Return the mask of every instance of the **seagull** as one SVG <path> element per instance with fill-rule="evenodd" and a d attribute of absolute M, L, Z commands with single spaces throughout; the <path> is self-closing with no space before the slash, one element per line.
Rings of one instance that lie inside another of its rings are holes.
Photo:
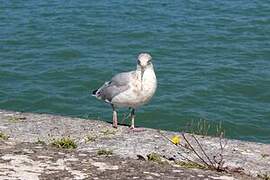
<path fill-rule="evenodd" d="M 113 76 L 111 80 L 106 82 L 99 88 L 93 91 L 92 95 L 98 99 L 102 100 L 107 103 L 111 105 L 113 113 L 112 115 L 113 127 L 117 129 L 117 124 L 118 122 L 117 117 L 117 113 L 116 108 L 126 107 L 131 109 L 131 124 L 130 128 L 135 130 L 134 120 L 135 122 L 135 109 L 147 103 L 151 99 L 155 92 L 157 87 L 157 81 L 153 65 L 151 61 L 152 59 L 151 55 L 147 53 L 141 53 L 138 57 L 136 70 L 133 71 L 120 73 Z"/>

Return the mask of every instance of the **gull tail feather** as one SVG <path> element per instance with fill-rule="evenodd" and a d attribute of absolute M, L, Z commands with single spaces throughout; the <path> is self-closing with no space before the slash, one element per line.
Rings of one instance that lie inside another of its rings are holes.
<path fill-rule="evenodd" d="M 96 96 L 98 91 L 98 89 L 97 89 L 93 91 L 92 92 L 92 96 Z"/>
<path fill-rule="evenodd" d="M 110 86 L 108 85 L 112 82 L 108 81 L 110 82 L 105 82 L 101 87 L 93 91 L 92 92 L 92 96 L 97 97 L 95 98 L 101 99 L 101 96 L 100 98 L 101 94 L 101 93 L 103 89 L 104 88 L 108 86 Z"/>
<path fill-rule="evenodd" d="M 102 98 L 100 96 L 100 89 L 97 89 L 91 92 L 93 93 L 91 94 L 92 96 L 97 98 L 98 99 Z"/>

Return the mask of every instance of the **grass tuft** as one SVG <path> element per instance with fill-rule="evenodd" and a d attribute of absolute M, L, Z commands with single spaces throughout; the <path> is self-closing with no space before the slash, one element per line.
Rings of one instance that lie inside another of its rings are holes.
<path fill-rule="evenodd" d="M 102 156 L 100 155 L 109 156 L 113 154 L 112 150 L 100 149 L 97 151 L 97 155 L 99 155 Z"/>
<path fill-rule="evenodd" d="M 105 136 L 114 135 L 115 135 L 117 131 L 113 129 L 114 130 L 109 129 L 105 129 L 100 132 Z"/>
<path fill-rule="evenodd" d="M 265 158 L 270 157 L 270 155 L 268 154 L 261 154 L 262 158 Z"/>
<path fill-rule="evenodd" d="M 10 116 L 8 119 L 8 121 L 12 123 L 16 123 L 21 121 L 26 120 L 26 117 L 20 117 Z"/>
<path fill-rule="evenodd" d="M 0 132 L 0 140 L 6 140 L 10 137 L 4 133 Z"/>
<path fill-rule="evenodd" d="M 73 149 L 77 148 L 77 146 L 74 140 L 69 137 L 63 137 L 59 139 L 54 139 L 52 143 L 51 144 L 52 146 L 63 149 Z"/>
<path fill-rule="evenodd" d="M 35 144 L 42 145 L 46 145 L 45 141 L 43 141 L 38 138 L 38 139 L 35 143 Z"/>
<path fill-rule="evenodd" d="M 265 180 L 270 180 L 270 175 L 266 174 L 258 174 L 257 177 L 262 179 Z"/>
<path fill-rule="evenodd" d="M 194 162 L 189 162 L 181 161 L 177 161 L 176 164 L 182 166 L 180 167 L 189 168 L 204 169 L 206 169 L 209 168 L 201 164 Z"/>
<path fill-rule="evenodd" d="M 91 135 L 87 135 L 85 138 L 85 142 L 88 143 L 88 142 L 92 142 L 96 141 L 98 137 L 96 136 Z"/>
<path fill-rule="evenodd" d="M 148 161 L 152 161 L 160 164 L 164 163 L 162 160 L 162 158 L 159 154 L 155 153 L 151 153 L 147 155 Z"/>
<path fill-rule="evenodd" d="M 205 136 L 209 136 L 220 137 L 221 133 L 224 137 L 225 135 L 225 129 L 224 129 L 222 121 L 218 122 L 220 123 L 211 122 L 203 119 L 199 119 L 201 120 L 193 121 L 193 120 L 188 124 L 187 125 L 184 129 L 181 129 L 181 131 L 188 132 L 192 134 L 200 135 Z"/>

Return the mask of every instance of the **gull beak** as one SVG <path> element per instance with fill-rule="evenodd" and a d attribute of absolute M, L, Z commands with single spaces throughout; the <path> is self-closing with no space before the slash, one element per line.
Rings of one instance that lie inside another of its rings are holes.
<path fill-rule="evenodd" d="M 143 81 L 143 77 L 145 69 L 145 68 L 142 67 L 141 70 L 141 83 Z"/>

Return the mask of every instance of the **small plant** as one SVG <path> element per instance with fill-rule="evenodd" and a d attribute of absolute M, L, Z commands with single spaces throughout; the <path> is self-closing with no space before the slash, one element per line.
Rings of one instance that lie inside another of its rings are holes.
<path fill-rule="evenodd" d="M 113 135 L 117 134 L 116 133 L 116 130 L 104 129 L 106 130 L 102 130 L 101 133 L 106 136 Z"/>
<path fill-rule="evenodd" d="M 194 132 L 191 133 L 197 134 L 204 135 L 202 136 L 207 136 L 211 127 L 210 123 L 209 123 L 205 120 L 199 120 L 197 123 L 197 128 L 196 126 Z"/>
<path fill-rule="evenodd" d="M 45 141 L 43 141 L 38 138 L 38 140 L 34 143 L 37 144 L 42 145 L 46 145 Z"/>
<path fill-rule="evenodd" d="M 25 120 L 26 118 L 27 117 L 22 117 L 10 116 L 8 119 L 9 122 L 16 123 L 22 121 L 20 120 Z"/>
<path fill-rule="evenodd" d="M 262 179 L 265 180 L 270 180 L 270 175 L 266 173 L 262 174 L 258 174 L 257 177 Z"/>
<path fill-rule="evenodd" d="M 270 157 L 270 155 L 268 154 L 261 154 L 262 158 L 265 158 Z"/>
<path fill-rule="evenodd" d="M 210 136 L 219 137 L 222 132 L 225 137 L 225 131 L 223 127 L 222 121 L 218 122 L 220 123 L 210 122 L 209 121 L 202 119 L 201 119 L 196 122 L 192 120 L 191 122 L 186 125 L 184 129 L 182 129 L 182 131 L 191 133 L 192 134 L 200 135 L 205 136 Z"/>
<path fill-rule="evenodd" d="M 98 153 L 96 154 L 101 156 L 102 155 L 109 156 L 113 154 L 112 150 L 100 149 L 96 152 Z"/>
<path fill-rule="evenodd" d="M 222 129 L 221 122 L 216 128 L 216 135 L 218 135 L 219 139 L 219 145 L 220 147 L 218 151 L 214 154 L 210 154 L 203 148 L 203 144 L 202 143 L 198 138 L 198 137 L 191 133 L 188 138 L 185 133 L 181 133 L 183 141 L 183 143 L 179 142 L 175 143 L 174 139 L 171 139 L 166 136 L 160 131 L 158 131 L 160 135 L 162 135 L 165 139 L 169 141 L 176 146 L 185 150 L 186 154 L 181 154 L 181 157 L 188 163 L 182 163 L 183 166 L 188 166 L 195 167 L 197 166 L 199 168 L 206 167 L 209 169 L 215 170 L 220 172 L 221 171 L 227 171 L 226 167 L 224 167 L 225 162 L 224 161 L 224 157 L 223 157 L 225 146 L 226 146 L 228 141 L 224 140 L 224 132 Z M 197 126 L 199 131 L 192 131 L 195 132 L 193 133 L 198 132 L 206 136 L 210 127 L 205 122 L 201 121 L 202 122 L 199 122 Z M 193 158 L 189 155 L 194 154 L 192 155 L 196 158 Z"/>
<path fill-rule="evenodd" d="M 207 167 L 201 164 L 194 162 L 190 161 L 184 162 L 186 161 L 177 161 L 176 164 L 182 166 L 180 167 L 190 168 L 205 169 L 207 169 Z"/>
<path fill-rule="evenodd" d="M 92 142 L 96 141 L 97 137 L 98 136 L 87 135 L 85 138 L 85 142 L 87 143 L 88 142 Z"/>
<path fill-rule="evenodd" d="M 6 140 L 10 137 L 4 133 L 0 132 L 0 140 Z"/>
<path fill-rule="evenodd" d="M 225 131 L 222 126 L 222 122 L 221 122 L 217 124 L 216 123 L 211 125 L 210 123 L 205 120 L 199 120 L 195 129 L 191 130 L 192 134 L 191 132 L 189 140 L 185 134 L 186 133 L 182 133 L 182 138 L 184 139 L 185 143 L 183 147 L 187 149 L 188 151 L 193 152 L 198 159 L 200 163 L 201 164 L 209 168 L 209 169 L 213 169 L 219 171 L 226 171 L 226 169 L 224 166 L 224 157 L 223 157 L 225 146 L 227 145 L 227 141 L 225 139 L 224 141 Z M 210 155 L 204 150 L 203 145 L 199 139 L 193 134 L 197 134 L 205 136 L 209 134 L 209 133 L 219 138 L 219 149 L 216 154 L 212 154 Z"/>
<path fill-rule="evenodd" d="M 163 163 L 162 158 L 159 154 L 155 153 L 151 153 L 147 155 L 148 161 L 151 161 L 161 164 Z"/>
<path fill-rule="evenodd" d="M 50 144 L 53 146 L 58 148 L 67 149 L 73 149 L 77 148 L 77 146 L 74 140 L 69 137 L 63 137 L 59 139 L 54 139 L 52 143 Z"/>
<path fill-rule="evenodd" d="M 212 156 L 208 155 L 200 142 L 197 137 L 192 134 L 191 135 L 191 136 L 195 142 L 195 144 L 199 147 L 196 150 L 194 144 L 192 145 L 190 140 L 188 139 L 187 138 L 183 132 L 182 136 L 188 146 L 188 149 L 195 154 L 202 164 L 210 169 L 213 169 L 220 172 L 222 171 L 226 171 L 225 167 L 224 166 L 224 160 L 223 155 L 224 147 L 226 146 L 227 142 L 225 142 L 225 145 L 222 141 L 223 136 L 221 133 L 219 143 L 220 147 L 219 152 L 218 152 Z"/>

